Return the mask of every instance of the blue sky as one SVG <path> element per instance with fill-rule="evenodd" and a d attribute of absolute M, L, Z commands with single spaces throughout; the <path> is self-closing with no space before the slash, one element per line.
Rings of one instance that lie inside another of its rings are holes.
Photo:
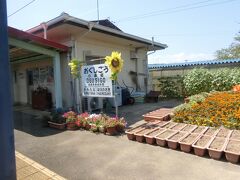
<path fill-rule="evenodd" d="M 237 32 L 240 32 L 240 0 L 180 0 L 175 1 L 171 0 L 150 0 L 146 1 L 142 0 L 131 0 L 127 1 L 113 0 L 99 0 L 100 19 L 104 19 L 108 18 L 116 24 L 121 29 L 125 32 L 143 37 L 149 39 L 154 36 L 155 41 L 167 44 L 169 47 L 165 50 L 157 52 L 149 56 L 149 63 L 166 63 L 202 60 L 211 59 L 215 59 L 214 54 L 216 50 L 229 46 Z M 93 20 L 97 19 L 97 0 L 59 0 L 35 0 L 34 2 L 22 10 L 8 18 L 8 24 L 19 29 L 26 30 L 43 22 L 51 19 L 59 15 L 64 12 L 76 17 L 87 20 Z M 32 0 L 7 0 L 8 10 L 8 16 Z"/>

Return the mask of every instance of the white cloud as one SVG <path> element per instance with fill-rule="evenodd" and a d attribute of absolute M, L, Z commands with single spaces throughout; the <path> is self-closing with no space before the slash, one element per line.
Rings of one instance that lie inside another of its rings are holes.
<path fill-rule="evenodd" d="M 214 55 L 213 54 L 201 53 L 192 53 L 188 54 L 183 52 L 175 54 L 164 54 L 158 53 L 150 55 L 149 54 L 148 60 L 149 58 L 149 64 L 155 64 L 172 63 L 177 63 L 189 61 L 196 61 L 211 60 L 215 59 Z"/>

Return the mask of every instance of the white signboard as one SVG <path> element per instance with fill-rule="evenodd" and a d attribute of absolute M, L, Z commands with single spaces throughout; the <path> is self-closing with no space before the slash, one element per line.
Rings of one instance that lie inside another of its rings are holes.
<path fill-rule="evenodd" d="M 100 97 L 113 97 L 113 95 L 112 80 L 110 79 L 111 75 L 111 72 L 108 66 L 104 64 L 99 64 L 97 65 L 93 65 L 83 66 L 82 69 L 82 92 L 83 96 Z"/>

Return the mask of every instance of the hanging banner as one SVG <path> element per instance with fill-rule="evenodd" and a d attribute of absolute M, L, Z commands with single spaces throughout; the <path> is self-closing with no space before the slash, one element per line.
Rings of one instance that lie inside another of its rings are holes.
<path fill-rule="evenodd" d="M 98 97 L 113 97 L 113 92 L 111 76 L 111 72 L 108 66 L 104 64 L 96 64 L 98 65 L 93 65 L 83 66 L 82 69 L 82 94 L 83 96 Z"/>

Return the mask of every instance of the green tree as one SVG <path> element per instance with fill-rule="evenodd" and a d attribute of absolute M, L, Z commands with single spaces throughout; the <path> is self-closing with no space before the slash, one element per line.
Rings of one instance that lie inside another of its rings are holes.
<path fill-rule="evenodd" d="M 220 50 L 216 51 L 216 57 L 219 59 L 227 59 L 240 58 L 240 32 L 239 32 L 234 39 L 234 41 L 228 48 L 224 48 Z"/>

